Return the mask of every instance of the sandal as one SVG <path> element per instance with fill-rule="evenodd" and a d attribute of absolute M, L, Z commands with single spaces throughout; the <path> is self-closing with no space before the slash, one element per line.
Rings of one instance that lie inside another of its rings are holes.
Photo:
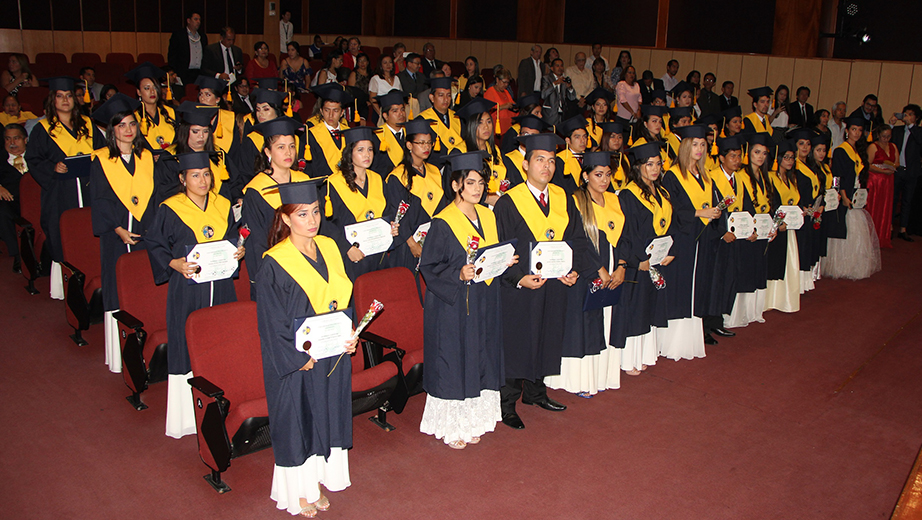
<path fill-rule="evenodd" d="M 579 397 L 587 399 L 590 399 L 594 396 L 588 392 L 583 391 L 585 392 L 580 392 L 576 394 Z"/>
<path fill-rule="evenodd" d="M 319 511 L 328 511 L 330 508 L 330 501 L 325 495 L 321 495 L 321 498 L 316 502 L 312 505 Z"/>
<path fill-rule="evenodd" d="M 634 376 L 638 376 L 642 374 L 641 370 L 639 370 L 635 368 L 625 372 L 626 375 Z"/>
<path fill-rule="evenodd" d="M 478 444 L 481 440 L 482 439 L 478 436 L 476 436 L 471 438 L 471 440 L 466 443 L 472 445 Z"/>
<path fill-rule="evenodd" d="M 466 443 L 462 440 L 457 440 L 451 442 L 447 444 L 450 448 L 458 450 L 464 449 L 466 447 L 467 443 Z"/>
<path fill-rule="evenodd" d="M 304 517 L 312 518 L 316 516 L 318 511 L 314 504 L 309 504 L 302 508 L 298 515 Z"/>
<path fill-rule="evenodd" d="M 650 367 L 647 365 L 642 365 L 641 370 L 641 371 L 645 371 Z"/>

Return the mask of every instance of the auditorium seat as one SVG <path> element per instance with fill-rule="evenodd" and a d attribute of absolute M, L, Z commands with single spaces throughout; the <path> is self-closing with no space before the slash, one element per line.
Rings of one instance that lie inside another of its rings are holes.
<path fill-rule="evenodd" d="M 76 67 L 80 68 L 89 66 L 94 68 L 102 62 L 102 61 L 98 53 L 77 52 L 72 54 L 70 63 Z"/>
<path fill-rule="evenodd" d="M 24 87 L 19 90 L 17 98 L 22 106 L 22 109 L 30 111 L 34 113 L 38 116 L 44 116 L 44 103 L 48 96 L 49 90 L 47 87 Z"/>
<path fill-rule="evenodd" d="M 309 61 L 309 67 L 315 77 L 318 72 L 324 68 L 324 61 L 319 59 L 313 59 Z"/>
<path fill-rule="evenodd" d="M 93 235 L 91 207 L 66 210 L 60 217 L 60 229 L 63 258 L 62 271 L 64 276 L 65 310 L 68 323 L 76 332 L 69 337 L 79 346 L 84 346 L 88 343 L 82 338 L 81 332 L 88 329 L 91 324 L 101 323 L 103 316 L 101 281 L 100 248 L 99 238 Z"/>
<path fill-rule="evenodd" d="M 137 57 L 137 63 L 141 64 L 147 61 L 158 67 L 162 67 L 167 64 L 162 54 L 158 53 L 140 53 Z"/>
<path fill-rule="evenodd" d="M 155 285 L 147 251 L 142 249 L 122 255 L 118 260 L 116 268 L 117 288 L 120 310 L 113 315 L 118 324 L 123 368 L 122 373 L 125 384 L 133 393 L 125 398 L 139 411 L 148 408 L 139 398 L 150 384 L 167 380 L 167 330 L 166 323 L 168 284 Z"/>
<path fill-rule="evenodd" d="M 135 85 L 121 81 L 114 84 L 119 92 L 123 94 L 132 98 L 138 97 L 137 88 Z"/>
<path fill-rule="evenodd" d="M 393 57 L 393 46 L 386 46 L 382 48 L 382 54 L 388 55 Z M 377 64 L 375 64 L 375 67 L 377 67 Z"/>
<path fill-rule="evenodd" d="M 307 121 L 307 119 L 311 117 L 316 100 L 316 95 L 310 93 L 300 95 L 302 106 L 298 113 L 302 116 L 302 121 Z"/>
<path fill-rule="evenodd" d="M 125 80 L 124 75 L 131 68 L 126 68 L 120 63 L 100 63 L 94 67 L 95 73 L 95 82 L 101 84 L 115 84 Z M 137 97 L 136 93 L 131 97 Z"/>
<path fill-rule="evenodd" d="M 452 76 L 456 78 L 459 77 L 466 71 L 464 63 L 459 61 L 449 61 L 448 63 L 451 68 Z"/>
<path fill-rule="evenodd" d="M 131 53 L 115 52 L 106 54 L 105 63 L 119 66 L 127 72 L 135 67 L 135 58 Z"/>
<path fill-rule="evenodd" d="M 484 81 L 484 90 L 486 90 L 490 85 L 494 83 L 495 80 L 493 70 L 492 68 L 481 68 L 481 75 Z"/>
<path fill-rule="evenodd" d="M 373 71 L 377 68 L 379 59 L 381 55 L 381 48 L 374 46 L 369 46 L 361 46 L 361 51 L 368 55 L 369 61 L 368 70 Z"/>
<path fill-rule="evenodd" d="M 20 250 L 22 266 L 22 273 L 28 282 L 26 289 L 31 294 L 39 294 L 34 285 L 36 279 L 46 274 L 50 268 L 50 257 L 44 248 L 45 236 L 40 224 L 41 204 L 41 188 L 28 172 L 20 179 L 20 197 L 21 217 L 16 221 L 17 233 L 20 238 Z"/>
<path fill-rule="evenodd" d="M 184 99 L 188 98 L 197 102 L 198 99 L 199 87 L 193 83 L 184 85 Z"/>
<path fill-rule="evenodd" d="M 351 378 L 352 394 L 352 417 L 377 409 L 377 413 L 368 419 L 386 431 L 390 431 L 395 428 L 387 422 L 387 412 L 394 409 L 391 405 L 397 387 L 401 386 L 402 390 L 398 394 L 405 404 L 406 389 L 398 366 L 399 356 L 393 359 L 385 359 L 381 352 L 385 347 L 397 351 L 394 342 L 365 331 L 360 336 L 360 344 L 355 354 L 351 356 L 352 374 Z"/>
<path fill-rule="evenodd" d="M 205 478 L 220 494 L 231 490 L 220 475 L 229 468 L 232 459 L 269 447 L 271 443 L 262 367 L 262 360 L 255 302 L 244 301 L 224 304 L 195 311 L 188 318 L 186 324 L 187 343 L 193 376 L 189 381 L 195 402 L 197 434 L 200 459 L 212 470 Z"/>
<path fill-rule="evenodd" d="M 63 68 L 68 62 L 67 57 L 62 53 L 53 52 L 47 53 L 37 53 L 33 64 L 30 65 L 34 73 L 36 65 L 53 70 Z M 37 72 L 35 76 L 39 76 Z"/>
<path fill-rule="evenodd" d="M 248 53 L 244 52 L 243 51 L 242 56 L 241 65 L 243 70 L 245 70 L 247 65 L 251 58 L 251 57 Z"/>
<path fill-rule="evenodd" d="M 8 66 L 8 62 L 10 57 L 19 53 L 7 52 L 0 52 L 0 68 Z"/>

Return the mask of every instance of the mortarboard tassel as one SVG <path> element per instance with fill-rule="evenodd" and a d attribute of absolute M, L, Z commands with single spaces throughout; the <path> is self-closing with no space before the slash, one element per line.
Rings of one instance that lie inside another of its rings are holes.
<path fill-rule="evenodd" d="M 501 135 L 501 129 L 499 115 L 499 106 L 497 103 L 496 110 L 496 115 L 494 128 L 496 136 L 497 135 Z"/>
<path fill-rule="evenodd" d="M 772 172 L 773 171 L 777 172 L 779 168 L 778 163 L 779 163 L 778 158 L 778 152 L 779 148 L 780 147 L 776 146 L 776 151 L 772 168 Z"/>
<path fill-rule="evenodd" d="M 746 142 L 743 150 L 743 154 L 741 160 L 741 164 L 748 164 L 748 158 L 749 144 L 750 143 Z"/>
<path fill-rule="evenodd" d="M 461 90 L 459 89 L 454 102 L 456 106 L 461 104 Z"/>
<path fill-rule="evenodd" d="M 170 73 L 168 72 L 166 77 L 167 81 L 167 85 L 166 89 L 165 98 L 166 101 L 173 101 L 173 98 L 171 86 L 171 82 Z"/>
<path fill-rule="evenodd" d="M 629 136 L 628 147 L 632 147 L 634 143 L 633 138 L 633 125 L 629 125 Z"/>
<path fill-rule="evenodd" d="M 353 115 L 353 120 L 354 124 L 358 125 L 361 123 L 361 119 L 357 108 L 357 100 L 358 99 L 354 100 Z"/>
<path fill-rule="evenodd" d="M 715 137 L 711 147 L 710 156 L 715 156 L 719 155 L 719 151 L 718 146 L 716 142 L 717 138 L 717 133 L 715 129 L 714 133 Z"/>
<path fill-rule="evenodd" d="M 873 122 L 874 121 L 870 122 L 870 128 L 868 133 L 867 140 L 868 144 L 873 142 Z"/>
<path fill-rule="evenodd" d="M 89 103 L 91 102 L 91 98 L 87 80 L 85 80 L 85 91 L 83 97 L 84 104 L 85 103 Z"/>
<path fill-rule="evenodd" d="M 325 214 L 326 218 L 331 218 L 333 215 L 333 211 L 330 197 L 329 193 L 330 189 L 330 182 L 327 178 L 327 192 L 325 196 Z"/>
<path fill-rule="evenodd" d="M 410 94 L 408 100 L 408 105 L 409 111 L 408 120 L 412 120 L 414 117 L 412 107 L 413 96 L 414 95 Z"/>
<path fill-rule="evenodd" d="M 292 102 L 292 95 L 289 91 L 288 96 L 288 105 L 286 108 L 286 110 L 285 114 L 288 118 L 293 117 Z"/>

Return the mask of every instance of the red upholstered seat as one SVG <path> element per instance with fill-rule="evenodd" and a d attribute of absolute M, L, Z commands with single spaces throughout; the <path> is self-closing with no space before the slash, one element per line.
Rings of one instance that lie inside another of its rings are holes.
<path fill-rule="evenodd" d="M 453 77 L 460 77 L 465 71 L 465 63 L 458 61 L 449 61 L 448 63 L 451 68 Z"/>
<path fill-rule="evenodd" d="M 24 87 L 19 90 L 17 97 L 21 105 L 23 110 L 27 110 L 32 112 L 39 116 L 44 116 L 44 103 L 49 93 L 49 88 L 41 86 L 39 87 Z"/>
<path fill-rule="evenodd" d="M 377 68 L 378 62 L 381 55 L 381 51 L 380 47 L 363 45 L 361 47 L 361 51 L 368 55 L 369 61 L 369 72 Z"/>
<path fill-rule="evenodd" d="M 110 63 L 102 62 L 95 66 L 94 66 L 96 82 L 100 84 L 114 84 L 125 80 L 124 74 L 133 67 L 126 68 L 122 63 Z"/>
<path fill-rule="evenodd" d="M 67 57 L 62 53 L 53 52 L 49 53 L 38 53 L 36 54 L 33 66 L 33 72 L 34 70 L 34 65 L 38 65 L 44 67 L 58 68 L 62 67 L 68 63 Z"/>
<path fill-rule="evenodd" d="M 102 302 L 100 252 L 99 239 L 93 235 L 92 222 L 92 212 L 90 208 L 76 208 L 65 211 L 60 218 L 60 228 L 63 259 L 62 270 L 64 275 L 65 305 L 67 321 L 74 329 L 76 333 L 70 337 L 79 345 L 86 345 L 80 331 L 87 330 L 91 324 L 102 322 L 103 313 Z"/>
<path fill-rule="evenodd" d="M 32 294 L 38 293 L 34 286 L 34 281 L 41 276 L 50 266 L 50 258 L 43 262 L 42 253 L 44 247 L 45 237 L 40 224 L 41 204 L 41 189 L 30 173 L 26 173 L 20 180 L 20 196 L 21 218 L 17 223 L 17 232 L 20 238 L 20 249 L 22 261 L 22 273 L 28 282 L 26 289 Z"/>
<path fill-rule="evenodd" d="M 105 63 L 109 64 L 118 65 L 126 71 L 133 69 L 135 65 L 135 57 L 130 53 L 114 52 L 106 54 Z"/>
<path fill-rule="evenodd" d="M 89 66 L 95 68 L 98 64 L 103 63 L 98 53 L 77 52 L 72 54 L 70 62 L 73 65 L 77 67 L 84 67 Z"/>
<path fill-rule="evenodd" d="M 161 53 L 139 53 L 137 57 L 137 63 L 143 63 L 147 61 L 158 67 L 163 67 L 161 66 L 166 65 L 166 61 Z"/>

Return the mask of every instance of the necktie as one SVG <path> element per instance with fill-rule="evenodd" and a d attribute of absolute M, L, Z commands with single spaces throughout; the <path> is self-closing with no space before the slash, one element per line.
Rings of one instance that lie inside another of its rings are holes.
<path fill-rule="evenodd" d="M 338 148 L 339 147 L 341 146 L 341 131 L 337 129 L 333 129 L 335 130 L 331 130 L 331 134 L 334 141 Z"/>
<path fill-rule="evenodd" d="M 396 137 L 398 141 L 402 147 L 405 147 L 405 138 L 403 130 L 402 130 L 397 133 Z"/>
<path fill-rule="evenodd" d="M 225 48 L 226 54 L 226 60 L 227 62 L 226 67 L 226 71 L 228 74 L 233 73 L 234 67 L 233 60 L 230 52 L 230 48 Z"/>
<path fill-rule="evenodd" d="M 734 191 L 735 193 L 735 178 L 732 174 L 729 179 L 729 180 L 731 187 Z"/>
<path fill-rule="evenodd" d="M 573 154 L 575 158 L 576 158 L 580 165 L 582 165 L 583 161 L 583 155 L 581 154 Z"/>
<path fill-rule="evenodd" d="M 16 156 L 13 163 L 14 167 L 21 173 L 25 173 L 25 164 L 23 159 L 22 156 Z"/>
<path fill-rule="evenodd" d="M 546 208 L 547 207 L 547 203 L 545 198 L 545 194 L 542 192 L 539 196 L 539 202 L 542 208 Z"/>
<path fill-rule="evenodd" d="M 801 105 L 803 121 L 805 126 L 808 124 L 805 107 L 804 105 Z"/>

